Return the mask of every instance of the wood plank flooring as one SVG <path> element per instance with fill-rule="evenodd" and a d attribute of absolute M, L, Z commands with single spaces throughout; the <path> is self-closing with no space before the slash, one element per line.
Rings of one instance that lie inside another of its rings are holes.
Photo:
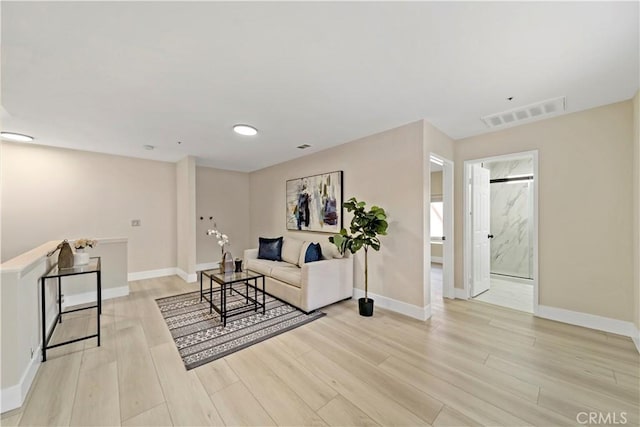
<path fill-rule="evenodd" d="M 40 369 L 24 407 L 3 414 L 0 424 L 29 426 L 98 425 L 148 426 L 197 425 L 269 426 L 273 425 L 352 426 L 420 425 L 451 426 L 469 425 L 542 426 L 577 425 L 576 414 L 583 412 L 624 413 L 629 425 L 640 425 L 640 358 L 630 339 L 536 318 L 529 314 L 474 301 L 442 300 L 441 293 L 434 292 L 432 319 L 422 322 L 376 308 L 374 318 L 359 317 L 355 301 L 346 301 L 323 309 L 328 315 L 314 322 L 187 372 L 153 299 L 197 289 L 175 276 L 132 282 L 130 296 L 104 302 L 102 319 L 103 345 L 97 348 L 94 339 L 55 349 Z M 93 313 L 73 315 L 57 328 L 55 340 L 83 334 L 95 323 Z"/>

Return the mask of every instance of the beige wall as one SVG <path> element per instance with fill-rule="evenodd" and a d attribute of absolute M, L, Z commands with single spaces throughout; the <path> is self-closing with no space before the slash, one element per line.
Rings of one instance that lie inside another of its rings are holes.
<path fill-rule="evenodd" d="M 455 281 L 456 287 L 463 287 L 463 243 L 462 182 L 464 161 L 492 156 L 531 150 L 539 150 L 539 304 L 628 321 L 632 321 L 633 313 L 632 205 L 633 131 L 632 103 L 627 101 L 461 140 L 456 143 L 455 207 Z"/>
<path fill-rule="evenodd" d="M 257 245 L 250 243 L 250 212 L 249 189 L 249 174 L 198 166 L 196 170 L 196 225 L 197 263 L 219 262 L 221 253 L 215 236 L 206 236 L 207 229 L 213 228 L 213 221 L 208 218 L 213 217 L 221 231 L 229 236 L 230 244 L 227 248 L 234 257 L 243 258 L 244 250 Z"/>
<path fill-rule="evenodd" d="M 431 181 L 430 185 L 431 191 L 431 196 L 442 196 L 443 192 L 442 187 L 442 171 L 437 171 L 439 172 L 432 172 L 430 173 Z"/>
<path fill-rule="evenodd" d="M 175 164 L 42 146 L 2 142 L 1 147 L 1 213 L 2 227 L 1 257 L 4 262 L 47 241 L 68 238 L 91 237 L 95 238 L 128 237 L 128 271 L 133 272 L 174 267 L 176 263 L 176 187 Z M 142 227 L 131 227 L 131 219 L 141 219 Z"/>
<path fill-rule="evenodd" d="M 382 246 L 380 252 L 371 251 L 369 258 L 369 291 L 384 296 L 421 307 L 424 298 L 423 281 L 423 160 L 423 122 L 416 122 L 407 125 L 251 173 L 250 178 L 251 210 L 251 243 L 255 248 L 259 236 L 271 237 L 283 235 L 315 241 L 328 238 L 330 234 L 301 232 L 287 232 L 285 222 L 285 180 L 337 170 L 344 171 L 343 180 L 344 200 L 354 196 L 370 205 L 375 204 L 387 209 L 390 223 L 388 235 L 381 238 Z M 363 272 L 364 252 L 355 255 L 355 286 L 363 290 Z M 348 228 L 351 217 L 346 215 L 344 226 Z"/>
<path fill-rule="evenodd" d="M 637 329 L 640 329 L 640 91 L 637 91 L 633 100 L 633 144 L 634 150 L 633 161 L 634 165 L 633 170 L 633 226 L 633 244 L 634 248 L 633 252 L 634 268 L 634 299 L 634 322 Z"/>
<path fill-rule="evenodd" d="M 187 274 L 195 274 L 196 255 L 196 169 L 194 157 L 188 156 L 176 163 L 177 214 L 175 227 L 177 234 L 177 267 L 183 272 Z"/>

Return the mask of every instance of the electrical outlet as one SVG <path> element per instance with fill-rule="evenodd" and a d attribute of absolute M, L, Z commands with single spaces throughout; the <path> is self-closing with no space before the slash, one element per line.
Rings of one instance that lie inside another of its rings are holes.
<path fill-rule="evenodd" d="M 134 227 L 141 226 L 141 220 L 137 219 L 133 219 L 135 220 L 131 220 L 131 226 Z"/>

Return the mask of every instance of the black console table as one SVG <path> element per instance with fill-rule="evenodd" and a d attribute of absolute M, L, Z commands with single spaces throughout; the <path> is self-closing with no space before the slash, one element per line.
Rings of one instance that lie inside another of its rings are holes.
<path fill-rule="evenodd" d="M 41 285 L 41 294 L 42 308 L 41 312 L 42 324 L 42 362 L 46 361 L 46 351 L 49 349 L 91 338 L 97 338 L 97 345 L 100 346 L 100 326 L 101 304 L 101 257 L 92 257 L 87 265 L 76 266 L 66 269 L 59 269 L 57 263 L 44 275 L 40 277 Z M 62 311 L 61 292 L 62 278 L 68 276 L 81 275 L 84 274 L 95 274 L 96 278 L 97 300 L 95 305 L 64 311 Z M 97 308 L 97 329 L 96 334 L 86 336 L 51 345 L 48 344 L 55 330 L 58 323 L 62 323 L 62 315 L 65 314 L 94 308 Z M 45 287 L 47 279 L 57 279 L 58 290 L 57 315 L 53 327 L 47 333 L 46 320 L 46 296 Z"/>

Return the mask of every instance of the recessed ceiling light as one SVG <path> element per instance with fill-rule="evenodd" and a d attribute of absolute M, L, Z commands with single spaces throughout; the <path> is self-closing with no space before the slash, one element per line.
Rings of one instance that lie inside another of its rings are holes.
<path fill-rule="evenodd" d="M 145 145 L 143 146 L 145 150 L 154 150 L 155 147 L 152 145 Z"/>
<path fill-rule="evenodd" d="M 2 138 L 7 140 L 19 142 L 29 142 L 34 140 L 34 137 L 22 134 L 10 132 L 1 132 L 1 134 Z"/>
<path fill-rule="evenodd" d="M 258 133 L 257 129 L 249 125 L 243 124 L 238 124 L 234 125 L 233 130 L 237 133 L 241 135 L 248 136 L 253 136 L 257 134 Z"/>

